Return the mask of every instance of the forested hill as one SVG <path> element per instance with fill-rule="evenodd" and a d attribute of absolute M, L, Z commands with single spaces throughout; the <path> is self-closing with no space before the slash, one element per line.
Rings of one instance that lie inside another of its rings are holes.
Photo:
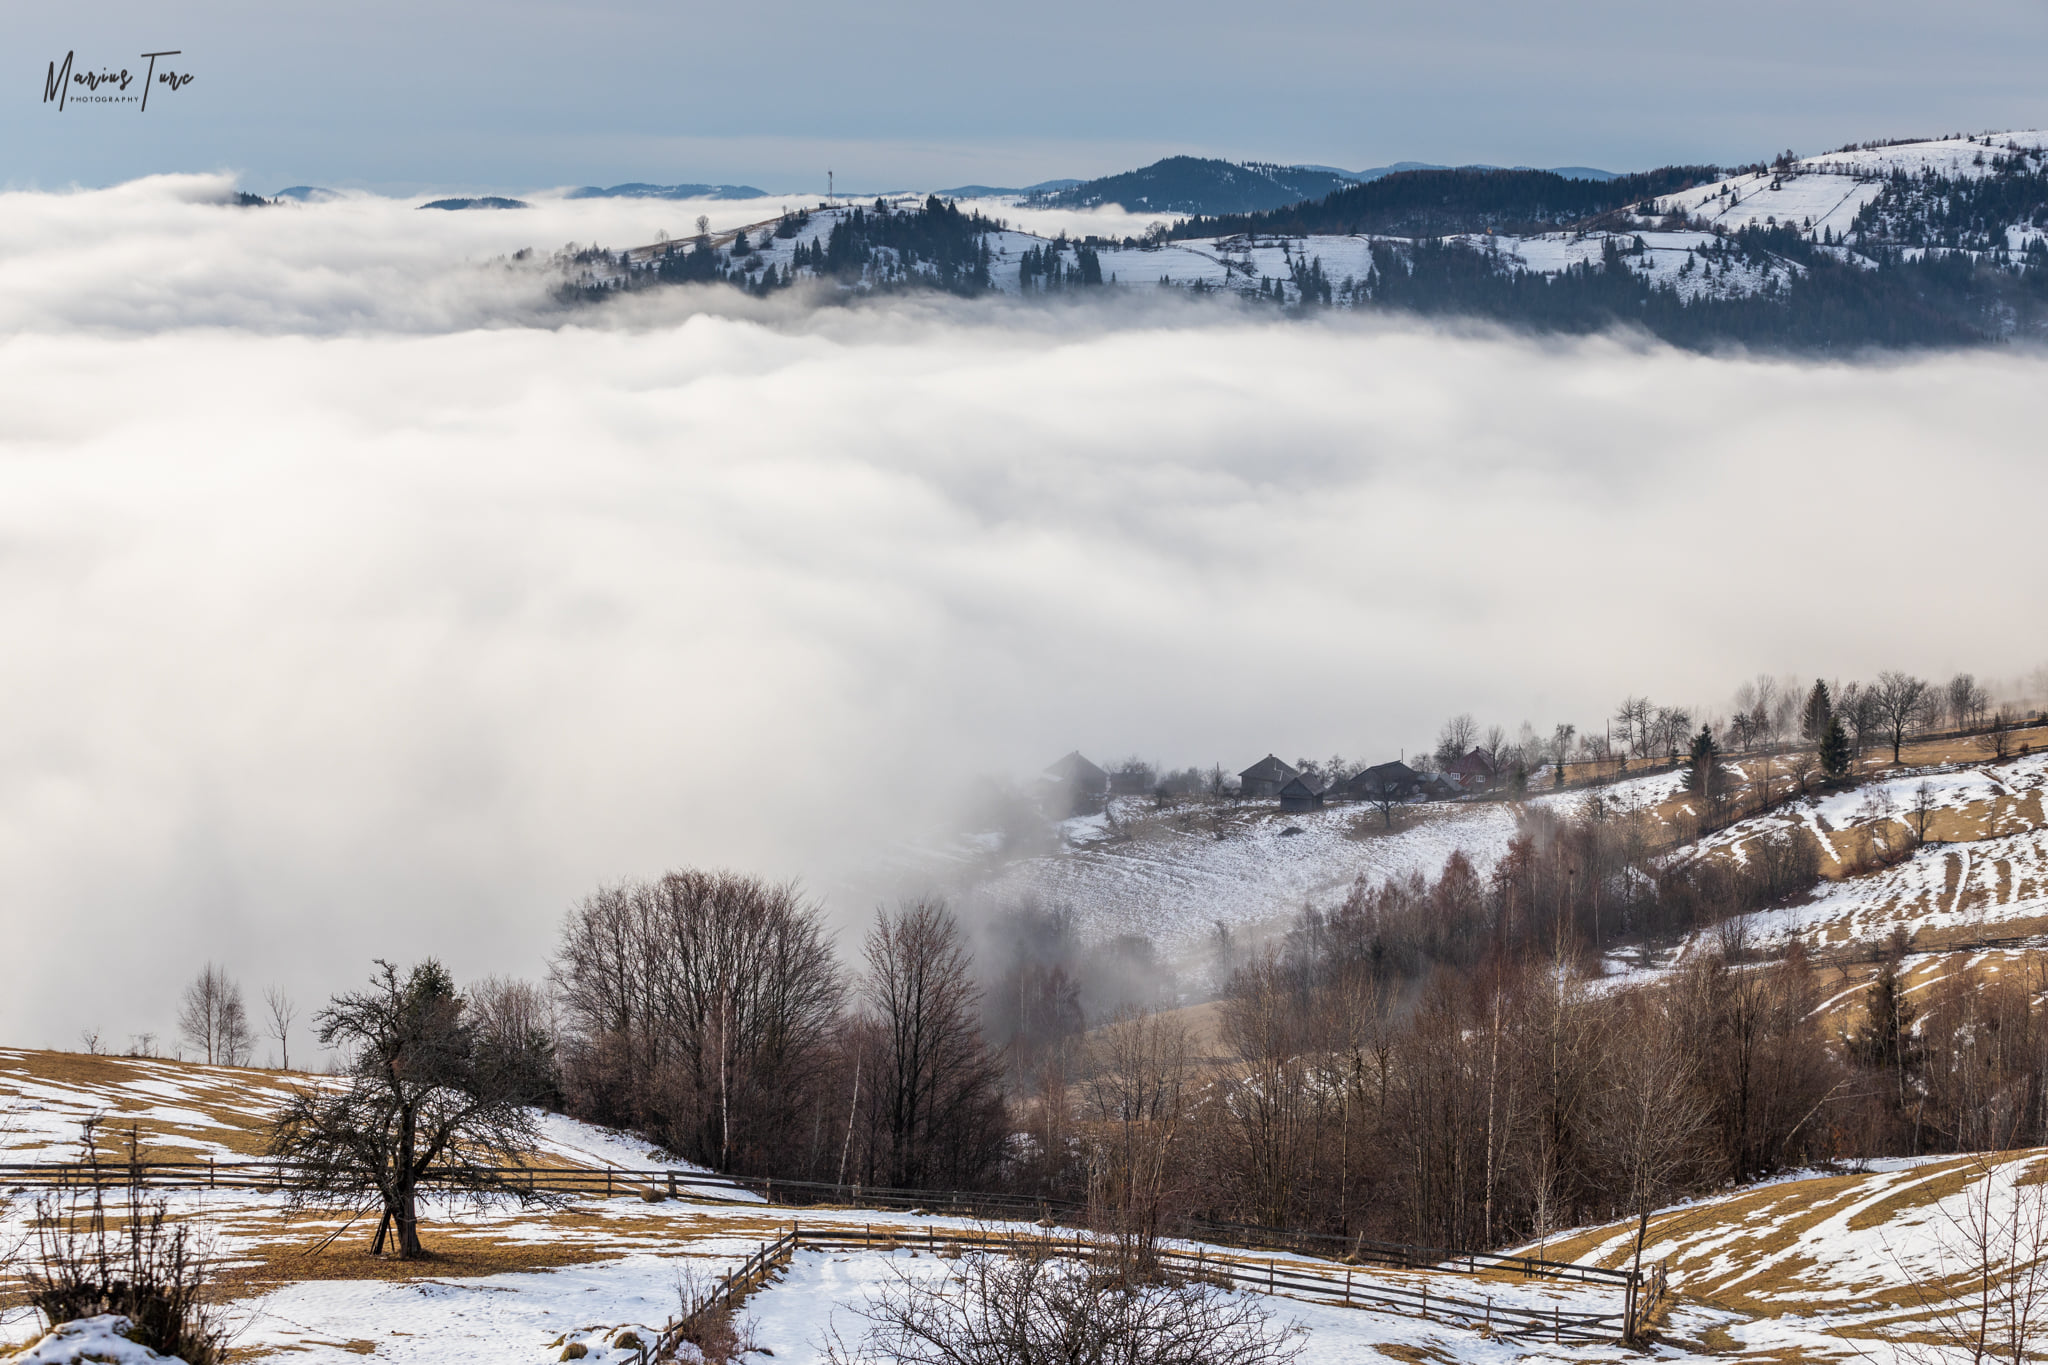
<path fill-rule="evenodd" d="M 1549 171 L 1460 169 L 1404 171 L 1336 190 L 1322 198 L 1258 212 L 1193 217 L 1173 227 L 1174 238 L 1210 238 L 1250 232 L 1262 235 L 1302 236 L 1363 233 L 1408 237 L 1437 237 L 1469 232 L 1533 233 L 1551 230 L 1641 201 L 1721 179 L 1722 169 L 1710 166 L 1673 166 L 1601 180 L 1573 179 Z"/>
<path fill-rule="evenodd" d="M 1145 167 L 1032 197 L 1034 202 L 1053 207 L 1093 208 L 1116 204 L 1133 213 L 1192 214 L 1249 214 L 1325 196 L 1355 182 L 1353 177 L 1333 171 L 1175 155 Z"/>

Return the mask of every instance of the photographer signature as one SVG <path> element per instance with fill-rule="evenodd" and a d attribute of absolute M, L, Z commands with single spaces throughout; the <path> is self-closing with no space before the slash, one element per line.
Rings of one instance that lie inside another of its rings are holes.
<path fill-rule="evenodd" d="M 159 58 L 182 55 L 179 49 L 138 54 L 149 63 L 140 78 L 126 68 L 74 70 L 75 51 L 67 53 L 61 64 L 52 60 L 46 78 L 43 103 L 56 102 L 61 112 L 71 102 L 110 104 L 135 103 L 145 112 L 152 86 L 163 86 L 174 92 L 190 84 L 195 76 L 168 67 L 160 73 L 155 69 Z M 131 84 L 139 79 L 141 87 L 138 95 L 128 93 Z M 111 87 L 113 93 L 99 94 L 103 86 Z M 87 93 L 75 95 L 74 87 L 80 87 Z"/>

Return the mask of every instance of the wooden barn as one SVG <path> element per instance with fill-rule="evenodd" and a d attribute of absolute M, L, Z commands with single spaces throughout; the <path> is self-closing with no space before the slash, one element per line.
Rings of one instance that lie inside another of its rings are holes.
<path fill-rule="evenodd" d="M 1246 798 L 1261 799 L 1276 797 L 1289 781 L 1299 776 L 1298 771 L 1269 753 L 1265 758 L 1239 773 L 1239 795 Z"/>
<path fill-rule="evenodd" d="M 1095 814 L 1101 810 L 1110 786 L 1110 775 L 1075 750 L 1044 769 L 1044 776 L 1052 790 L 1049 803 L 1061 817 Z"/>
<path fill-rule="evenodd" d="M 1386 801 L 1405 802 L 1417 799 L 1424 794 L 1423 778 L 1404 762 L 1392 761 L 1367 768 L 1351 777 L 1337 791 L 1345 799 L 1378 803 Z"/>
<path fill-rule="evenodd" d="M 1313 778 L 1298 773 L 1281 787 L 1278 793 L 1281 809 L 1287 811 L 1305 811 L 1323 808 L 1325 801 L 1325 792 L 1321 783 Z"/>

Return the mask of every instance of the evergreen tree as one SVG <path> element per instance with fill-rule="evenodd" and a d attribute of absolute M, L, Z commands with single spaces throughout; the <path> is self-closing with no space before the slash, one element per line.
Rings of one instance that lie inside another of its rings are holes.
<path fill-rule="evenodd" d="M 1691 739 L 1685 788 L 1694 794 L 1713 795 L 1725 778 L 1720 762 L 1720 750 L 1709 725 L 1703 724 L 1702 729 Z"/>
<path fill-rule="evenodd" d="M 1900 1097 L 1904 1097 L 1910 1075 L 1918 1069 L 1923 1051 L 1914 1033 L 1919 1012 L 1907 996 L 1901 968 L 1906 945 L 1904 931 L 1895 931 L 1889 950 L 1879 964 L 1877 976 L 1866 993 L 1866 1022 L 1847 1040 L 1850 1057 L 1865 1067 L 1893 1072 Z"/>
<path fill-rule="evenodd" d="M 1830 692 L 1824 680 L 1816 680 L 1805 706 L 1802 721 L 1801 735 L 1810 742 L 1820 743 L 1826 735 L 1833 716 L 1833 705 Z"/>
<path fill-rule="evenodd" d="M 1839 717 L 1830 714 L 1825 731 L 1820 739 L 1818 757 L 1824 773 L 1831 779 L 1839 779 L 1847 773 L 1851 762 L 1852 752 L 1849 739 Z"/>

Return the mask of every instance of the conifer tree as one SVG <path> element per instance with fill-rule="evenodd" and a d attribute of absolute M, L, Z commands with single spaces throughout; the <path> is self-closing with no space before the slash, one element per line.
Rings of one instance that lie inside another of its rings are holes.
<path fill-rule="evenodd" d="M 1819 742 L 1818 753 L 1820 765 L 1828 778 L 1839 779 L 1848 772 L 1852 753 L 1849 739 L 1839 717 L 1830 715 L 1824 732 Z"/>
<path fill-rule="evenodd" d="M 1689 752 L 1686 785 L 1688 791 L 1698 794 L 1710 794 L 1721 777 L 1719 747 L 1711 731 L 1711 726 L 1703 724 L 1702 728 L 1692 739 Z"/>
<path fill-rule="evenodd" d="M 1914 1035 L 1918 1011 L 1907 996 L 1901 966 L 1907 944 L 1903 931 L 1895 931 L 1888 951 L 1880 962 L 1877 975 L 1866 995 L 1866 1021 L 1848 1040 L 1850 1056 L 1865 1067 L 1893 1072 L 1901 1101 L 1905 1097 L 1909 1077 L 1919 1066 L 1922 1050 Z"/>
<path fill-rule="evenodd" d="M 1806 740 L 1817 744 L 1822 741 L 1833 718 L 1833 704 L 1831 695 L 1825 680 L 1816 680 L 1805 706 L 1802 721 L 1801 733 Z"/>

